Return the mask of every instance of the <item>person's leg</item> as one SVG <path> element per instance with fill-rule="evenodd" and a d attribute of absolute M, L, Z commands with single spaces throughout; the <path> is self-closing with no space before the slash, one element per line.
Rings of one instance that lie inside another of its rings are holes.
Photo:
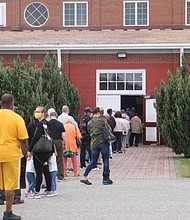
<path fill-rule="evenodd" d="M 87 177 L 90 171 L 96 166 L 98 158 L 100 153 L 100 150 L 97 146 L 96 148 L 91 150 L 91 161 L 87 167 L 84 173 L 85 180 L 86 178 L 87 180 Z"/>
<path fill-rule="evenodd" d="M 57 171 L 52 171 L 51 173 L 52 183 L 51 190 L 52 192 L 56 192 L 56 179 Z"/>
<path fill-rule="evenodd" d="M 47 191 L 51 191 L 52 180 L 50 170 L 49 172 L 49 167 L 50 166 L 46 165 L 43 167 L 43 171 L 46 183 L 47 189 Z"/>
<path fill-rule="evenodd" d="M 129 144 L 130 142 L 130 147 L 133 146 L 134 137 L 134 133 L 130 133 Z"/>
<path fill-rule="evenodd" d="M 2 170 L 3 176 L 1 173 L 0 176 L 4 177 L 3 178 L 3 183 L 4 183 L 3 187 L 5 190 L 6 207 L 6 211 L 4 213 L 4 219 L 19 219 L 17 220 L 21 219 L 21 217 L 13 214 L 12 211 L 12 206 L 14 198 L 14 191 L 18 189 L 19 189 L 20 185 L 20 181 L 19 183 L 20 177 L 20 164 L 21 166 L 20 160 L 16 160 L 18 161 L 3 163 L 3 167 L 0 172 L 0 174 Z"/>
<path fill-rule="evenodd" d="M 91 160 L 91 152 L 90 143 L 87 148 L 88 153 L 89 157 L 90 162 Z"/>
<path fill-rule="evenodd" d="M 28 181 L 28 187 L 27 192 L 29 193 L 30 192 L 34 192 L 35 182 L 35 177 L 34 173 L 30 172 L 27 172 L 26 175 L 26 177 Z"/>
<path fill-rule="evenodd" d="M 84 142 L 82 142 L 82 144 L 80 148 L 80 166 L 81 168 L 86 167 L 85 161 L 86 153 L 86 147 Z"/>
<path fill-rule="evenodd" d="M 118 133 L 117 132 L 113 132 L 114 136 L 115 136 L 116 140 L 113 144 L 112 146 L 113 152 L 114 153 L 116 153 L 117 149 L 118 141 Z"/>
<path fill-rule="evenodd" d="M 110 180 L 109 175 L 110 177 L 109 161 L 109 144 L 107 143 L 103 143 L 99 145 L 100 147 L 101 152 L 103 160 L 103 183 L 104 185 L 113 184 L 113 182 L 114 181 Z"/>
<path fill-rule="evenodd" d="M 57 172 L 57 178 L 61 180 L 62 179 L 64 178 L 63 171 L 63 151 L 62 144 L 62 140 L 54 140 L 54 143 L 56 148 L 57 154 L 56 159 L 58 171 Z"/>
<path fill-rule="evenodd" d="M 67 156 L 63 156 L 64 166 L 64 176 L 67 176 Z"/>
<path fill-rule="evenodd" d="M 118 132 L 118 141 L 117 139 L 118 143 L 118 147 L 117 151 L 120 153 L 122 153 L 121 149 L 122 145 L 122 132 Z"/>
<path fill-rule="evenodd" d="M 6 212 L 10 212 L 12 210 L 12 206 L 14 198 L 14 190 L 5 190 L 5 194 L 6 204 Z"/>
<path fill-rule="evenodd" d="M 39 159 L 39 157 L 38 159 L 34 153 L 33 159 L 34 165 L 34 166 L 36 173 L 36 181 L 35 186 L 35 190 L 38 194 L 40 192 L 40 188 L 42 183 L 42 178 L 43 168 L 43 164 Z"/>
<path fill-rule="evenodd" d="M 136 133 L 135 136 L 135 147 L 138 147 L 139 137 L 140 135 Z"/>
<path fill-rule="evenodd" d="M 71 158 L 73 166 L 73 170 L 74 176 L 77 176 L 78 172 L 77 158 L 77 155 L 71 155 Z"/>

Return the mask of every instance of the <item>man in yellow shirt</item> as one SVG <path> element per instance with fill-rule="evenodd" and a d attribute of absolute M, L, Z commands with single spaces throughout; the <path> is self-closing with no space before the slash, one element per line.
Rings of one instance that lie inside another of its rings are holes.
<path fill-rule="evenodd" d="M 26 127 L 24 121 L 21 116 L 20 116 L 14 112 L 14 99 L 11 94 L 5 93 L 1 98 L 1 105 L 2 109 L 0 109 L 0 190 L 5 190 L 6 207 L 6 211 L 4 213 L 3 220 L 19 220 L 22 218 L 12 213 L 12 207 L 14 196 L 14 191 L 20 188 L 19 180 L 20 178 L 20 160 L 23 156 L 23 153 L 26 157 L 27 153 L 27 143 L 28 135 Z"/>

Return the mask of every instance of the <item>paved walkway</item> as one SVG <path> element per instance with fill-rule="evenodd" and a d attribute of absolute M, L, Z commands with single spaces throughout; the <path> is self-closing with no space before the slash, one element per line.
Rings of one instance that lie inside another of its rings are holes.
<path fill-rule="evenodd" d="M 42 199 L 29 199 L 25 198 L 25 204 L 13 206 L 13 211 L 17 214 L 22 216 L 22 220 L 57 220 L 61 219 L 70 220 L 143 220 L 185 220 L 190 219 L 189 215 L 190 187 L 190 179 L 177 178 L 175 167 L 175 156 L 170 149 L 166 147 L 150 146 L 141 146 L 138 148 L 129 148 L 125 154 L 114 154 L 113 159 L 110 161 L 111 165 L 111 177 L 114 181 L 114 185 L 106 186 L 102 185 L 102 170 L 98 171 L 91 171 L 90 178 L 93 184 L 89 186 L 80 183 L 80 177 L 71 177 L 74 175 L 69 173 L 69 177 L 65 181 L 57 183 L 57 188 L 58 196 L 50 198 L 46 197 L 42 197 Z M 0 213 L 4 211 L 5 206 L 0 206 Z M 24 195 L 25 190 L 21 191 Z"/>
<path fill-rule="evenodd" d="M 110 160 L 111 177 L 114 179 L 129 179 L 133 178 L 138 179 L 148 179 L 177 178 L 175 166 L 175 155 L 170 148 L 162 146 L 144 146 L 142 145 L 137 148 L 135 147 L 131 147 L 126 150 L 126 153 L 120 154 L 113 154 L 113 159 Z M 102 178 L 101 171 L 92 171 L 89 176 L 91 178 Z"/>

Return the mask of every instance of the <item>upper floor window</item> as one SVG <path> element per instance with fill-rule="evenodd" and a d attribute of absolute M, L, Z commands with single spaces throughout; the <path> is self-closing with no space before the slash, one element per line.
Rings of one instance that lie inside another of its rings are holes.
<path fill-rule="evenodd" d="M 190 23 L 190 1 L 186 1 L 186 24 L 189 25 Z"/>
<path fill-rule="evenodd" d="M 34 2 L 36 3 L 32 3 L 26 7 L 24 14 L 25 21 L 31 26 L 34 27 L 40 27 L 44 25 L 47 21 L 49 16 L 49 14 L 48 10 L 46 6 L 40 3 Z"/>
<path fill-rule="evenodd" d="M 97 87 L 97 91 L 100 95 L 103 92 L 115 94 L 144 94 L 145 92 L 145 70 L 97 70 L 97 82 L 98 80 Z"/>
<path fill-rule="evenodd" d="M 147 1 L 125 1 L 124 4 L 124 25 L 127 26 L 142 26 L 149 25 L 149 2 Z"/>
<path fill-rule="evenodd" d="M 6 3 L 0 3 L 0 28 L 1 26 L 5 27 L 6 25 Z"/>
<path fill-rule="evenodd" d="M 88 24 L 88 3 L 86 2 L 73 2 L 75 3 L 68 2 L 64 2 L 63 5 L 63 10 L 64 14 L 63 23 L 64 26 L 87 26 Z"/>

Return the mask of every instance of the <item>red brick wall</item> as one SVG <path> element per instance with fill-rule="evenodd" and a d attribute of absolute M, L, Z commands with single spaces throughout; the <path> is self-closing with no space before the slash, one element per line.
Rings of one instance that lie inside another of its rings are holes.
<path fill-rule="evenodd" d="M 96 27 L 108 27 L 112 26 L 119 27 L 123 27 L 123 0 L 88 0 L 89 8 L 89 28 Z M 155 0 L 153 1 L 149 1 L 150 11 L 150 26 L 154 28 L 154 27 L 158 27 L 176 25 L 185 25 L 185 0 Z M 26 7 L 29 3 L 34 2 L 30 0 L 0 0 L 0 2 L 7 2 L 7 29 L 12 29 L 16 28 L 25 29 L 39 29 L 37 28 L 32 28 L 25 22 L 24 17 L 24 11 Z M 46 5 L 49 11 L 49 19 L 47 23 L 41 28 L 46 29 L 55 27 L 57 29 L 63 29 L 63 2 L 67 2 L 64 0 L 41 0 L 40 2 Z M 71 0 L 68 2 L 76 2 L 76 0 Z"/>
<path fill-rule="evenodd" d="M 126 59 L 119 59 L 116 54 L 112 55 L 113 54 L 97 55 L 62 55 L 63 70 L 68 76 L 70 80 L 79 90 L 81 98 L 82 104 L 80 113 L 81 115 L 83 110 L 86 106 L 90 106 L 91 108 L 95 107 L 96 103 L 96 70 L 99 69 L 146 69 L 146 95 L 153 95 L 155 86 L 159 88 L 160 80 L 167 81 L 168 77 L 166 76 L 169 69 L 173 74 L 179 66 L 179 54 L 128 54 Z M 42 65 L 45 55 L 31 55 L 31 62 L 40 66 Z M 3 57 L 6 65 L 12 66 L 16 55 L 4 55 Z M 20 55 L 22 62 L 26 61 L 29 55 Z M 187 64 L 190 64 L 190 55 L 186 53 Z"/>

